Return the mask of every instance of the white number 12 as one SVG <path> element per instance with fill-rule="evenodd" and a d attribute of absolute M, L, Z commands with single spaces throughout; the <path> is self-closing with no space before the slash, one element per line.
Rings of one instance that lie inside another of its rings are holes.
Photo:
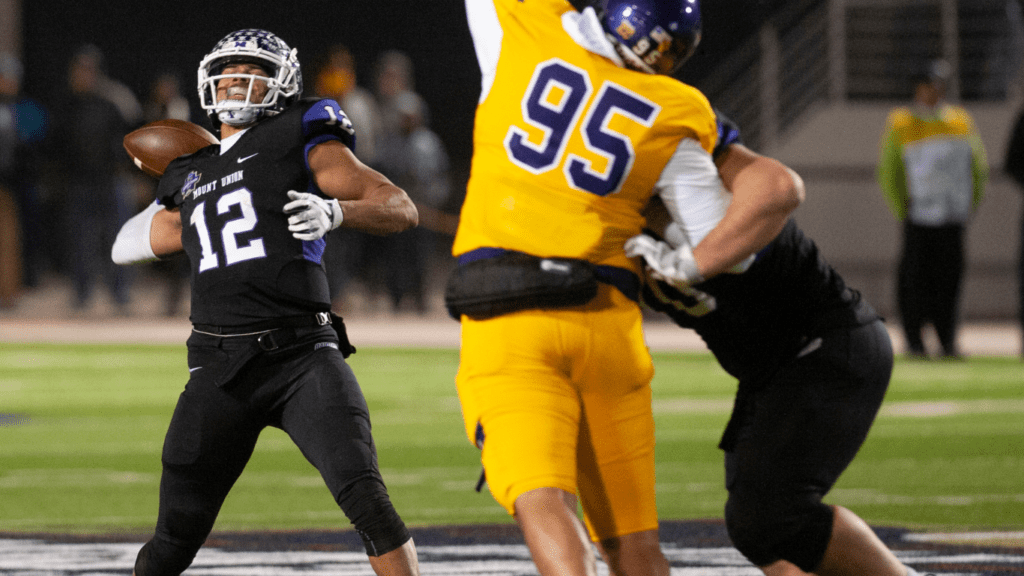
<path fill-rule="evenodd" d="M 219 197 L 216 207 L 218 216 L 230 211 L 232 206 L 238 205 L 241 211 L 241 216 L 224 222 L 220 235 L 225 257 L 225 267 L 242 261 L 266 257 L 263 240 L 259 238 L 253 239 L 243 246 L 238 245 L 237 235 L 254 230 L 257 222 L 257 215 L 252 203 L 252 195 L 248 189 L 242 188 Z M 202 253 L 198 271 L 202 272 L 219 267 L 219 255 L 214 249 L 205 215 L 205 202 L 201 202 L 194 207 L 189 224 L 195 227 L 198 234 Z"/>

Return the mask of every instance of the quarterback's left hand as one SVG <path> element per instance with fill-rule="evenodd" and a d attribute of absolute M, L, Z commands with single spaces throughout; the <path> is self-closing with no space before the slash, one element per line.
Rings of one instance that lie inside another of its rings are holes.
<path fill-rule="evenodd" d="M 682 244 L 677 248 L 673 248 L 668 243 L 656 239 L 646 234 L 642 234 L 629 239 L 625 244 L 626 255 L 630 257 L 642 256 L 650 271 L 651 276 L 657 279 L 665 281 L 674 287 L 679 288 L 702 282 L 704 279 L 701 275 L 689 244 Z"/>
<path fill-rule="evenodd" d="M 290 215 L 288 219 L 289 230 L 296 239 L 307 241 L 317 240 L 323 237 L 331 230 L 338 227 L 344 218 L 340 205 L 336 199 L 326 200 L 314 194 L 292 191 L 288 191 L 288 196 L 292 201 L 284 205 L 284 212 Z"/>

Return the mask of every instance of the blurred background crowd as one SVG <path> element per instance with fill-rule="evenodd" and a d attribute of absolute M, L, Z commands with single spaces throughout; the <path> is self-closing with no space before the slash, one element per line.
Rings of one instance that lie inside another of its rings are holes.
<path fill-rule="evenodd" d="M 341 230 L 331 234 L 326 257 L 336 309 L 339 313 L 444 314 L 439 292 L 452 265 L 449 248 L 470 167 L 472 122 L 480 81 L 461 0 L 346 2 L 309 0 L 300 6 L 187 0 L 138 8 L 135 3 L 49 0 L 0 0 L 0 315 L 30 314 L 44 291 L 53 315 L 186 315 L 188 294 L 185 263 L 181 258 L 134 268 L 114 268 L 106 254 L 120 222 L 151 201 L 155 181 L 132 166 L 120 143 L 127 131 L 158 118 L 184 118 L 208 127 L 195 100 L 195 69 L 201 57 L 228 31 L 249 26 L 270 29 L 300 51 L 306 94 L 336 98 L 357 127 L 356 155 L 407 190 L 420 207 L 422 227 L 386 240 Z M 802 228 L 817 240 L 830 262 L 890 319 L 899 317 L 896 287 L 904 224 L 892 218 L 877 176 L 881 140 L 892 109 L 914 106 L 916 75 L 938 59 L 949 63 L 944 99 L 969 111 L 988 155 L 989 177 L 982 201 L 965 224 L 963 293 L 956 313 L 968 320 L 1024 323 L 1024 188 L 1006 168 L 1013 130 L 1024 104 L 1022 1 L 1018 0 L 734 0 L 703 3 L 704 39 L 680 75 L 741 126 L 746 144 L 795 168 L 808 184 L 808 198 L 795 215 Z"/>
<path fill-rule="evenodd" d="M 162 298 L 161 313 L 175 317 L 187 309 L 187 262 L 183 255 L 139 268 L 113 266 L 109 256 L 110 245 L 123 222 L 153 201 L 156 180 L 138 171 L 122 148 L 123 135 L 146 123 L 170 118 L 206 124 L 189 98 L 191 91 L 179 71 L 159 71 L 143 94 L 138 94 L 110 74 L 100 47 L 85 43 L 74 52 L 67 65 L 66 85 L 52 102 L 43 103 L 22 92 L 23 65 L 12 53 L 0 53 L 0 228 L 4 237 L 0 242 L 0 308 L 17 309 L 20 297 L 55 275 L 68 280 L 73 288 L 68 307 L 72 312 L 87 313 L 105 293 L 113 315 L 130 315 L 134 282 L 157 279 L 163 294 L 145 296 Z M 305 70 L 306 94 L 336 99 L 358 128 L 355 154 L 365 163 L 381 171 L 411 195 L 429 225 L 384 238 L 344 228 L 329 236 L 326 260 L 336 309 L 346 309 L 345 297 L 357 293 L 392 311 L 427 312 L 427 287 L 443 280 L 457 207 L 450 204 L 449 156 L 439 136 L 429 128 L 430 114 L 424 99 L 416 92 L 412 59 L 402 51 L 387 50 L 375 61 L 373 77 L 365 88 L 358 83 L 354 57 L 346 46 L 338 44 Z"/>

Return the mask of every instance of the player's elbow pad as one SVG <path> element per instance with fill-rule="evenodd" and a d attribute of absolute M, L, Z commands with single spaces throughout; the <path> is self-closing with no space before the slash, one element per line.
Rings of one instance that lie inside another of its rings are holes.
<path fill-rule="evenodd" d="M 111 257 L 114 263 L 121 265 L 127 265 L 153 261 L 158 259 L 153 251 L 150 239 L 150 232 L 155 214 L 164 208 L 159 204 L 155 201 L 143 211 L 129 219 L 120 229 L 111 249 Z"/>

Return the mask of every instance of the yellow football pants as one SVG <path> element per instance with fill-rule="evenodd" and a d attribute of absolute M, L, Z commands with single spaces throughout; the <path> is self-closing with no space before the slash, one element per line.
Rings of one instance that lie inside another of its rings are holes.
<path fill-rule="evenodd" d="M 585 306 L 554 310 L 527 310 L 479 321 L 463 316 L 460 366 L 456 379 L 468 438 L 474 443 L 479 425 L 483 433 L 482 459 L 489 487 L 495 499 L 513 515 L 517 497 L 540 487 L 553 487 L 579 495 L 590 534 L 596 541 L 657 528 L 654 487 L 654 432 L 650 384 L 654 367 L 643 336 L 640 308 L 616 289 L 602 283 L 597 297 Z"/>

